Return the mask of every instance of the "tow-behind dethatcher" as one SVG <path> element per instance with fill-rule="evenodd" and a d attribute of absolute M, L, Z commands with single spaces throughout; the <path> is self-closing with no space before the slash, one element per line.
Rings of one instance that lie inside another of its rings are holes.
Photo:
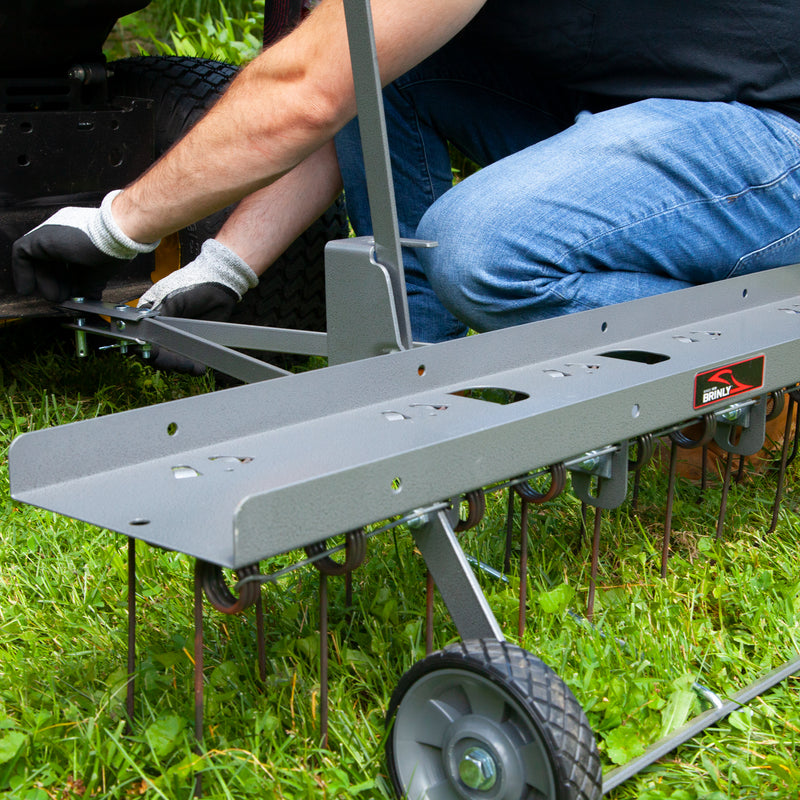
<path fill-rule="evenodd" d="M 597 747 L 585 714 L 563 680 L 534 655 L 507 641 L 454 534 L 481 519 L 484 487 L 507 488 L 510 521 L 520 505 L 521 528 L 519 630 L 525 626 L 527 514 L 565 490 L 568 480 L 585 507 L 595 507 L 587 617 L 592 617 L 603 509 L 620 506 L 660 436 L 670 445 L 669 482 L 661 568 L 667 574 L 678 448 L 704 447 L 713 440 L 727 453 L 723 499 L 731 479 L 734 459 L 762 449 L 767 420 L 789 404 L 773 524 L 777 518 L 800 377 L 800 265 L 447 343 L 418 348 L 410 338 L 400 247 L 434 245 L 398 239 L 367 0 L 345 0 L 376 237 L 331 243 L 326 256 L 328 326 L 325 334 L 163 318 L 146 311 L 79 301 L 65 303 L 77 329 L 124 340 L 132 347 L 164 346 L 249 382 L 241 387 L 24 435 L 13 443 L 10 456 L 13 497 L 129 536 L 129 713 L 134 712 L 136 539 L 187 554 L 195 560 L 195 690 L 197 739 L 203 738 L 203 591 L 216 609 L 232 614 L 255 604 L 261 672 L 266 665 L 261 585 L 281 574 L 262 574 L 258 563 L 300 549 L 320 574 L 321 723 L 327 725 L 327 576 L 351 574 L 363 560 L 370 537 L 406 524 L 429 570 L 427 632 L 431 643 L 433 586 L 437 586 L 463 641 L 430 654 L 402 676 L 387 710 L 386 763 L 398 796 L 417 800 L 591 800 L 800 668 L 797 658 L 693 721 L 625 767 L 602 777 Z M 237 352 L 234 347 L 328 356 L 329 368 L 293 375 Z M 336 560 L 325 541 L 345 534 Z M 231 592 L 221 570 L 235 570 L 238 582 Z M 467 520 L 458 519 L 461 497 L 468 507 Z M 510 570 L 510 524 L 505 570 Z"/>

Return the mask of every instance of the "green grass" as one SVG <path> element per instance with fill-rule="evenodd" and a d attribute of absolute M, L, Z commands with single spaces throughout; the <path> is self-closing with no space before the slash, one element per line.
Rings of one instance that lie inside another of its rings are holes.
<path fill-rule="evenodd" d="M 206 736 L 203 756 L 193 754 L 191 568 L 188 558 L 139 545 L 137 717 L 131 733 L 124 733 L 126 557 L 124 537 L 10 501 L 5 456 L 2 463 L 0 566 L 0 795 L 21 800 L 56 798 L 189 798 L 192 771 L 202 767 L 206 798 L 391 798 L 382 755 L 383 716 L 398 677 L 424 654 L 424 568 L 405 529 L 371 538 L 368 562 L 355 573 L 355 609 L 345 609 L 343 581 L 331 579 L 331 723 L 328 749 L 319 745 L 319 708 L 317 576 L 307 567 L 265 587 L 269 675 L 263 688 L 256 677 L 254 615 L 228 617 L 206 610 Z M 550 664 L 575 692 L 595 729 L 606 769 L 639 753 L 649 743 L 705 707 L 690 689 L 695 680 L 726 697 L 797 653 L 800 634 L 800 567 L 797 556 L 796 469 L 792 473 L 778 531 L 765 539 L 773 482 L 762 477 L 733 488 L 724 542 L 713 541 L 719 486 L 700 502 L 697 488 L 682 483 L 676 502 L 674 548 L 667 580 L 660 579 L 658 561 L 665 486 L 662 470 L 647 468 L 638 513 L 626 506 L 605 516 L 594 629 L 569 612 L 584 612 L 588 580 L 588 547 L 580 542 L 577 501 L 568 493 L 533 512 L 530 535 L 529 613 L 522 645 Z M 612 793 L 613 799 L 800 798 L 800 702 L 794 677 Z M 16 433 L 212 389 L 213 380 L 168 376 L 110 354 L 79 361 L 51 341 L 58 335 L 43 324 L 4 329 L 0 363 L 3 451 Z M 505 497 L 491 495 L 487 517 L 478 529 L 461 535 L 466 551 L 491 565 L 503 564 Z M 515 642 L 518 577 L 506 584 L 481 573 L 480 580 L 509 639 Z M 436 647 L 457 636 L 442 604 L 436 603 Z M 263 567 L 270 570 L 287 563 L 285 557 Z"/>
<path fill-rule="evenodd" d="M 238 65 L 246 64 L 261 51 L 263 35 L 265 0 L 255 0 L 245 3 L 240 0 L 176 0 L 161 3 L 157 0 L 142 10 L 119 20 L 104 47 L 107 59 L 111 60 L 139 54 L 160 55 L 173 55 L 210 58 Z"/>

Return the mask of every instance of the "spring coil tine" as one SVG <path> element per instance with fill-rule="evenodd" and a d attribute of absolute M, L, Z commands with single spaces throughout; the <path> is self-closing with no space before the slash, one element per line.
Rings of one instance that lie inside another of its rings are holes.
<path fill-rule="evenodd" d="M 634 441 L 636 448 L 636 457 L 628 462 L 630 470 L 638 470 L 645 466 L 651 458 L 654 452 L 655 441 L 652 433 L 647 433 L 637 437 Z"/>
<path fill-rule="evenodd" d="M 549 473 L 551 482 L 549 488 L 543 493 L 534 489 L 528 481 L 515 484 L 514 489 L 524 500 L 536 504 L 542 504 L 556 498 L 564 490 L 566 482 L 566 468 L 563 462 L 549 466 Z"/>
<path fill-rule="evenodd" d="M 716 417 L 712 414 L 705 414 L 700 418 L 703 424 L 702 432 L 697 439 L 693 439 L 686 435 L 682 430 L 674 431 L 669 434 L 669 438 L 679 446 L 685 449 L 691 449 L 708 444 L 713 438 L 716 431 Z"/>
<path fill-rule="evenodd" d="M 224 579 L 222 568 L 218 565 L 198 559 L 197 564 L 198 576 L 207 599 L 214 608 L 222 613 L 231 615 L 239 613 L 253 605 L 260 598 L 260 584 L 256 582 L 250 582 L 243 585 L 237 598 L 232 592 Z M 259 573 L 258 563 L 234 570 L 239 580 Z"/>
<path fill-rule="evenodd" d="M 800 401 L 795 397 L 791 397 L 794 401 L 795 410 L 795 429 L 791 453 L 787 456 L 787 466 L 793 463 L 798 453 L 798 446 L 800 443 Z M 791 409 L 789 413 L 791 414 Z"/>
<path fill-rule="evenodd" d="M 468 510 L 466 519 L 460 519 L 453 529 L 457 533 L 465 531 L 473 528 L 481 522 L 485 514 L 486 506 L 485 494 L 482 488 L 465 493 L 464 497 L 468 505 Z"/>
<path fill-rule="evenodd" d="M 652 457 L 655 447 L 655 442 L 652 433 L 647 433 L 637 437 L 634 442 L 636 446 L 636 457 L 628 461 L 629 470 L 634 472 L 633 488 L 631 498 L 631 508 L 635 511 L 638 505 L 638 500 L 640 488 L 642 470 Z"/>
<path fill-rule="evenodd" d="M 331 576 L 339 576 L 347 574 L 362 564 L 366 555 L 366 543 L 367 539 L 363 527 L 348 532 L 346 536 L 345 559 L 340 563 L 335 561 L 329 555 L 315 560 L 314 565 L 321 573 Z M 306 547 L 305 551 L 308 557 L 313 558 L 326 550 L 326 540 L 322 540 Z"/>
<path fill-rule="evenodd" d="M 782 412 L 784 408 L 786 400 L 786 389 L 780 389 L 769 393 L 768 397 L 771 401 L 771 405 L 766 415 L 766 420 L 769 421 L 776 419 Z"/>

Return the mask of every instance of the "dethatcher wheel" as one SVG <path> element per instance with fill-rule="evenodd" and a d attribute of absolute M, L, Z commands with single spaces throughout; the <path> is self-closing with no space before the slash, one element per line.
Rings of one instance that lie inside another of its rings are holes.
<path fill-rule="evenodd" d="M 397 795 L 408 800 L 592 800 L 601 796 L 601 768 L 595 740 L 585 714 L 567 686 L 547 665 L 520 647 L 493 639 L 456 643 L 418 662 L 402 677 L 392 697 L 387 718 L 388 731 L 386 750 L 389 771 Z"/>

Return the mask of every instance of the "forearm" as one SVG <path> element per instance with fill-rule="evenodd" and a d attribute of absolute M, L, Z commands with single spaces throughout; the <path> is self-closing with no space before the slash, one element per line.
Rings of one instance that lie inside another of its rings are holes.
<path fill-rule="evenodd" d="M 342 0 L 324 0 L 297 30 L 262 54 L 238 76 L 233 85 L 197 126 L 137 181 L 132 184 L 114 201 L 113 213 L 123 231 L 135 241 L 151 242 L 270 184 L 330 140 L 335 132 L 356 113 Z M 472 17 L 484 0 L 403 0 L 372 0 L 372 10 L 382 81 L 389 82 L 443 44 Z"/>
<path fill-rule="evenodd" d="M 284 252 L 286 248 L 328 208 L 341 191 L 341 181 L 333 141 L 326 144 L 277 181 L 242 200 L 215 238 L 239 255 L 259 276 Z"/>

